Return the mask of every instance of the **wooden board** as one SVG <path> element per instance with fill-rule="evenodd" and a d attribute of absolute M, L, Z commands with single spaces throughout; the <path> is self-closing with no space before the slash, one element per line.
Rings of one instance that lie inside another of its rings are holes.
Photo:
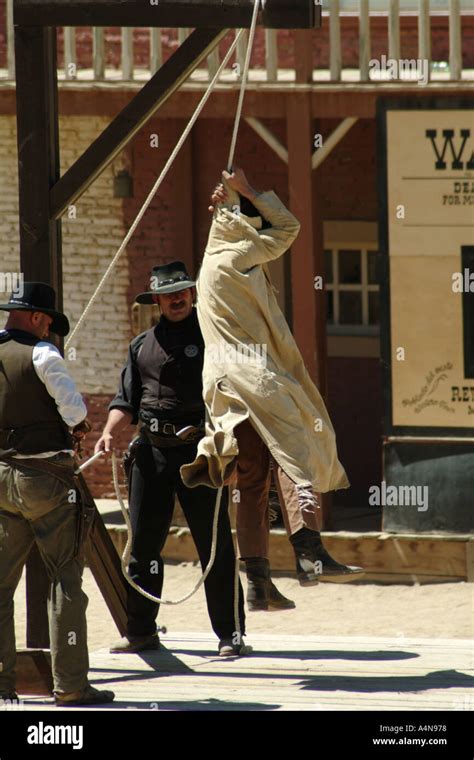
<path fill-rule="evenodd" d="M 73 0 L 15 0 L 14 11 L 14 24 L 62 26 L 146 26 L 183 28 L 216 27 L 249 28 L 255 0 L 160 0 L 152 3 L 147 0 Z M 263 25 L 269 28 L 296 28 L 309 29 L 321 26 L 321 6 L 313 0 L 273 0 L 265 4 L 261 17 Z"/>
<path fill-rule="evenodd" d="M 473 539 L 468 536 L 397 536 L 381 533 L 358 534 L 352 533 L 328 533 L 323 533 L 324 543 L 329 552 L 339 561 L 364 567 L 367 572 L 362 581 L 421 583 L 459 580 L 464 581 L 473 579 L 472 563 Z M 166 560 L 195 562 L 198 558 L 188 527 L 181 526 L 172 528 L 164 549 L 163 556 Z M 272 569 L 294 573 L 294 555 L 284 530 L 275 530 L 270 533 L 270 558 Z M 121 526 L 109 526 L 109 533 L 119 553 L 123 551 L 126 540 L 126 530 Z"/>
<path fill-rule="evenodd" d="M 116 694 L 116 702 L 101 709 L 163 711 L 180 710 L 219 711 L 255 710 L 260 711 L 302 710 L 309 711 L 340 710 L 465 710 L 473 708 L 472 646 L 470 641 L 459 639 L 444 640 L 393 638 L 275 635 L 257 634 L 247 637 L 247 643 L 253 646 L 254 652 L 249 657 L 225 659 L 216 656 L 217 639 L 209 634 L 175 632 L 161 638 L 164 646 L 160 651 L 137 655 L 111 655 L 105 649 L 91 655 L 91 679 L 94 686 L 112 689 Z M 52 705 L 43 699 L 26 701 L 27 710 L 47 710 Z"/>
<path fill-rule="evenodd" d="M 17 652 L 16 675 L 16 687 L 19 694 L 50 696 L 52 694 L 53 684 L 51 672 L 51 661 L 49 652 L 45 652 L 41 650 L 30 649 L 26 650 L 20 650 Z"/>

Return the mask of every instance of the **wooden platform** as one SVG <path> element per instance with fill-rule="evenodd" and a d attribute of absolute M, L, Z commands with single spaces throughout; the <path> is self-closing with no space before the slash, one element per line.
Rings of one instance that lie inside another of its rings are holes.
<path fill-rule="evenodd" d="M 358 531 L 323 531 L 324 545 L 336 559 L 347 564 L 363 566 L 367 571 L 362 582 L 401 583 L 423 583 L 465 581 L 474 582 L 474 535 L 466 534 L 425 535 L 419 534 L 397 534 L 378 531 L 356 532 Z M 182 524 L 171 528 L 162 555 L 164 559 L 176 561 L 196 561 L 197 554 L 189 529 Z M 103 499 L 96 502 L 117 551 L 122 555 L 127 539 L 127 533 L 117 501 Z M 294 554 L 285 531 L 281 529 L 273 529 L 270 534 L 270 562 L 273 570 L 294 573 Z M 231 509 L 231 523 L 235 526 L 235 516 Z"/>
<path fill-rule="evenodd" d="M 473 643 L 460 639 L 433 639 L 252 635 L 247 642 L 255 648 L 253 654 L 245 658 L 223 659 L 216 656 L 216 638 L 200 633 L 184 634 L 174 633 L 161 638 L 164 646 L 160 651 L 141 655 L 110 655 L 106 649 L 91 654 L 90 678 L 95 687 L 112 688 L 116 694 L 116 702 L 101 709 L 124 710 L 278 711 L 365 710 L 474 710 Z M 25 698 L 25 709 L 46 710 L 52 707 L 51 699 Z"/>

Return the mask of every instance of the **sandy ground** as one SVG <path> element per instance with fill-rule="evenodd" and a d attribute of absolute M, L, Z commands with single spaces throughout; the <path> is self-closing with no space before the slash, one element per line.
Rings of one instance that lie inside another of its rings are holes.
<path fill-rule="evenodd" d="M 297 609 L 279 612 L 252 612 L 247 615 L 247 642 L 251 643 L 251 633 L 358 636 L 420 637 L 433 638 L 474 638 L 474 585 L 470 583 L 449 583 L 422 585 L 387 585 L 363 583 L 338 585 L 325 584 L 303 589 L 293 577 L 275 575 L 274 579 L 280 591 L 295 601 Z M 84 575 L 84 588 L 89 598 L 88 616 L 89 646 L 91 651 L 107 646 L 119 637 L 110 614 L 89 570 Z M 170 631 L 199 631 L 205 633 L 211 630 L 206 608 L 203 589 L 199 589 L 195 596 L 180 606 L 162 606 L 158 622 Z M 192 563 L 166 564 L 164 594 L 172 600 L 182 596 L 193 587 L 200 574 L 200 569 Z M 25 646 L 25 586 L 23 578 L 15 596 L 15 612 L 18 647 Z M 245 588 L 245 575 L 240 575 Z"/>

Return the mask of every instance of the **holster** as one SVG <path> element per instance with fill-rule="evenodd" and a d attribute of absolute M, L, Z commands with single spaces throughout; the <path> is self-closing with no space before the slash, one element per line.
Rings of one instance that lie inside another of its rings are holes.
<path fill-rule="evenodd" d="M 131 442 L 128 447 L 127 451 L 123 454 L 122 464 L 126 478 L 128 483 L 130 482 L 130 478 L 132 467 L 136 457 L 136 451 L 140 436 L 136 436 Z"/>
<path fill-rule="evenodd" d="M 74 557 L 78 556 L 90 530 L 93 524 L 96 509 L 95 504 L 86 486 L 81 473 L 75 473 L 74 470 L 70 469 L 46 460 L 29 458 L 25 459 L 12 458 L 5 455 L 0 456 L 2 461 L 12 466 L 19 467 L 24 467 L 49 474 L 63 482 L 70 489 L 76 490 L 77 498 L 77 519 L 74 552 Z"/>

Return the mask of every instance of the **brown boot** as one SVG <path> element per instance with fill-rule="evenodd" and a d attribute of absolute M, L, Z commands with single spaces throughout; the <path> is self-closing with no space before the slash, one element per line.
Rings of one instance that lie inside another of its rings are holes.
<path fill-rule="evenodd" d="M 288 599 L 281 594 L 273 583 L 270 576 L 270 566 L 267 558 L 244 558 L 247 577 L 247 605 L 249 611 L 270 611 L 290 609 L 294 609 L 296 605 L 293 601 Z"/>

